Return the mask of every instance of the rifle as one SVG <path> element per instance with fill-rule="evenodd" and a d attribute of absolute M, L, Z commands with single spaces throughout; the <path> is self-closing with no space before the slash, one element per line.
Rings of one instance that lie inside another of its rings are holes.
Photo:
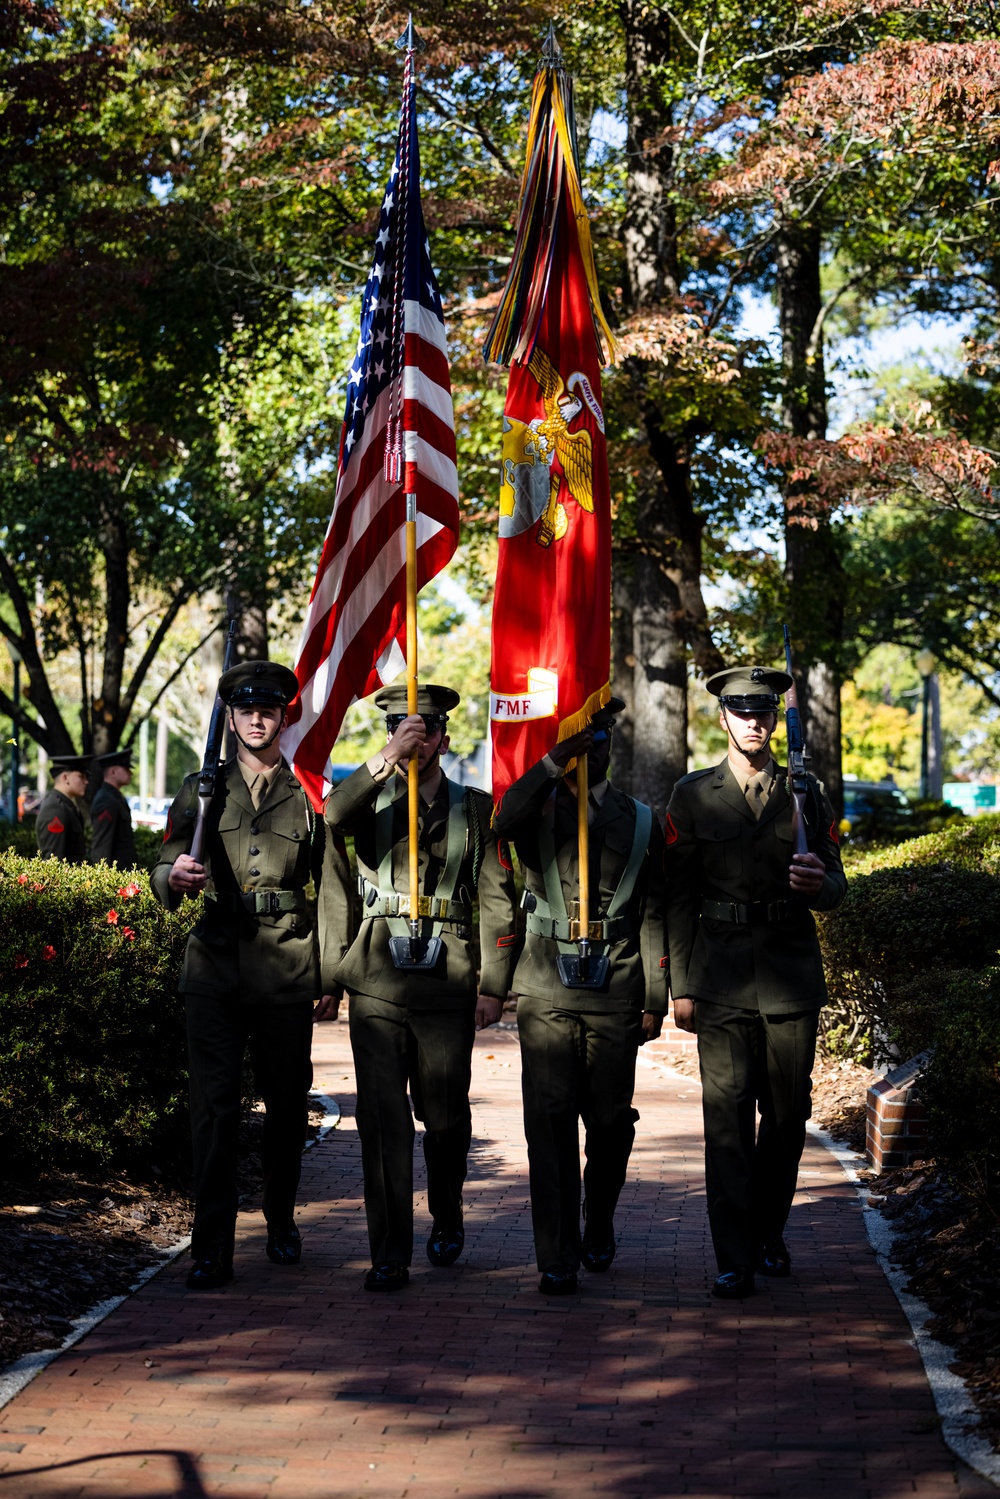
<path fill-rule="evenodd" d="M 783 631 L 787 674 L 792 680 L 785 694 L 785 714 L 787 741 L 789 790 L 792 802 L 793 855 L 808 853 L 807 829 L 805 818 L 805 809 L 807 790 L 806 762 L 808 758 L 805 748 L 793 672 L 789 626 L 783 625 Z"/>
<path fill-rule="evenodd" d="M 198 863 L 203 864 L 204 847 L 207 825 L 207 818 L 215 792 L 223 760 L 226 706 L 217 690 L 207 736 L 204 762 L 199 777 L 197 818 L 189 856 Z M 223 676 L 230 668 L 235 650 L 237 617 L 230 620 L 223 662 Z"/>

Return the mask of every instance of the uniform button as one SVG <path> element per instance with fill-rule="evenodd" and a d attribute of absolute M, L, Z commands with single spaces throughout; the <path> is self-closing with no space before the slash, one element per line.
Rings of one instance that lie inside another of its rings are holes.
<path fill-rule="evenodd" d="M 252 877 L 259 877 L 260 873 L 259 869 L 254 868 L 249 871 L 249 875 Z"/>
<path fill-rule="evenodd" d="M 300 837 L 300 834 L 297 830 L 292 832 L 292 838 L 297 841 Z"/>
<path fill-rule="evenodd" d="M 249 850 L 250 857 L 255 857 L 260 853 L 260 849 L 256 846 L 252 846 Z"/>
<path fill-rule="evenodd" d="M 260 830 L 258 826 L 255 825 L 250 828 L 250 836 L 257 836 Z"/>

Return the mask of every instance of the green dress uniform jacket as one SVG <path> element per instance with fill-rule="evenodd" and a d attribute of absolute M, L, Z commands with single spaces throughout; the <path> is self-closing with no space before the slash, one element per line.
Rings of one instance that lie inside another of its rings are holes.
<path fill-rule="evenodd" d="M 558 996 L 560 1005 L 588 1010 L 647 1010 L 663 1014 L 667 1008 L 668 980 L 664 941 L 663 837 L 654 822 L 645 857 L 627 907 L 628 931 L 608 947 L 609 977 L 603 990 L 573 990 L 562 987 L 555 968 L 559 949 L 554 940 L 533 932 L 526 933 L 512 987 L 517 993 L 542 999 Z M 545 879 L 538 831 L 539 819 L 550 821 L 566 911 L 574 912 L 579 894 L 577 800 L 560 779 L 555 782 L 540 761 L 507 790 L 496 814 L 494 829 L 499 837 L 513 840 L 529 897 L 545 901 Z M 613 785 L 608 785 L 602 805 L 596 811 L 589 830 L 591 920 L 605 913 L 628 864 L 636 825 L 636 803 Z"/>
<path fill-rule="evenodd" d="M 514 977 L 522 1060 L 522 1093 L 536 1262 L 540 1270 L 576 1271 L 581 1259 L 581 1185 L 579 1120 L 584 1122 L 586 1166 L 583 1176 L 588 1236 L 612 1244 L 614 1215 L 626 1176 L 638 1115 L 632 1104 L 637 1050 L 642 1038 L 642 1010 L 664 1013 L 668 999 L 663 926 L 662 834 L 645 808 L 649 831 L 634 885 L 621 917 L 625 929 L 608 933 L 608 946 L 594 942 L 594 952 L 609 955 L 608 976 L 602 989 L 564 988 L 557 971 L 560 941 L 542 931 L 528 931 Z M 528 912 L 544 925 L 553 919 L 552 901 L 546 899 L 546 865 L 550 876 L 549 896 L 555 897 L 553 876 L 557 873 L 568 918 L 575 916 L 579 892 L 577 797 L 541 761 L 518 779 L 503 796 L 494 824 L 499 835 L 512 837 L 524 877 Z M 642 836 L 637 803 L 609 784 L 589 826 L 591 921 L 604 920 L 629 865 L 637 832 Z"/>
<path fill-rule="evenodd" d="M 787 789 L 787 769 L 779 765 L 773 790 L 758 822 L 726 759 L 718 766 L 689 774 L 677 782 L 668 807 L 666 826 L 666 875 L 671 987 L 675 996 L 711 1001 L 766 1014 L 787 1014 L 819 1009 L 826 1001 L 826 987 L 815 925 L 810 910 L 830 911 L 843 900 L 846 890 L 833 807 L 813 777 L 806 807 L 810 850 L 820 856 L 827 870 L 820 892 L 810 900 L 791 896 L 788 876 L 792 846 L 792 806 Z M 752 925 L 721 918 L 719 904 L 751 919 Z"/>
<path fill-rule="evenodd" d="M 40 805 L 36 817 L 36 834 L 40 857 L 60 859 L 73 864 L 88 863 L 84 819 L 71 798 L 53 788 L 48 791 Z"/>
<path fill-rule="evenodd" d="M 820 891 L 811 899 L 791 894 L 792 812 L 784 767 L 777 767 L 773 787 L 758 822 L 726 758 L 720 766 L 684 777 L 675 785 L 666 820 L 666 862 L 671 979 L 674 996 L 693 998 L 702 1084 L 708 1217 L 719 1271 L 753 1270 L 763 1249 L 780 1247 L 791 1207 L 811 1104 L 811 1075 L 819 1010 L 827 995 L 812 910 L 834 909 L 846 892 L 833 811 L 818 782 L 810 777 L 806 816 L 809 849 L 820 856 L 826 870 Z"/>
<path fill-rule="evenodd" d="M 335 990 L 337 969 L 349 942 L 351 903 L 346 856 L 314 813 L 299 782 L 284 763 L 256 810 L 236 758 L 229 761 L 210 813 L 204 860 L 209 875 L 203 914 L 188 942 L 179 987 L 186 994 L 238 993 L 243 1005 L 291 1004 L 314 1000 Z M 190 851 L 197 813 L 198 775 L 186 779 L 171 808 L 161 852 L 151 878 L 153 891 L 168 909 L 176 909 L 183 899 L 167 882 L 175 858 Z M 267 911 L 268 892 L 290 892 L 289 909 Z M 318 899 L 315 918 L 307 906 L 306 890 L 311 881 Z"/>
<path fill-rule="evenodd" d="M 364 764 L 331 791 L 325 806 L 325 818 L 337 834 L 354 836 L 361 897 L 359 904 L 360 929 L 335 976 L 347 990 L 417 1009 L 463 1008 L 478 991 L 485 995 L 504 999 L 509 989 L 515 953 L 515 890 L 512 871 L 490 826 L 491 802 L 487 795 L 471 788 L 464 792 L 465 844 L 453 898 L 468 914 L 468 921 L 446 921 L 441 928 L 442 954 L 435 968 L 426 972 L 396 970 L 389 950 L 389 921 L 373 913 L 378 900 L 380 851 L 377 846 L 376 805 L 385 786 L 391 796 L 392 886 L 406 904 L 408 893 L 408 796 L 406 779 L 394 772 L 389 783 L 378 781 Z M 419 872 L 421 897 L 433 897 L 440 884 L 447 859 L 449 788 L 453 784 L 443 775 L 432 803 L 419 800 Z M 472 904 L 479 899 L 479 942 L 472 925 Z"/>
<path fill-rule="evenodd" d="M 213 1255 L 232 1260 L 238 1200 L 238 1140 L 243 1057 L 248 1045 L 257 1089 L 266 1104 L 260 1154 L 264 1179 L 262 1208 L 269 1226 L 284 1230 L 292 1224 L 305 1135 L 314 1001 L 334 988 L 334 972 L 348 942 L 350 902 L 346 858 L 314 813 L 299 782 L 283 761 L 256 809 L 237 758 L 232 759 L 221 776 L 208 817 L 204 861 L 209 877 L 202 916 L 188 940 L 179 987 L 185 996 L 188 1043 L 195 1198 L 191 1253 L 196 1260 Z M 160 858 L 150 878 L 155 895 L 172 910 L 185 898 L 169 888 L 169 872 L 177 857 L 190 851 L 197 814 L 198 776 L 187 777 L 171 808 Z M 306 895 L 311 883 L 317 898 L 315 918 Z"/>
<path fill-rule="evenodd" d="M 103 860 L 122 869 L 130 869 L 136 866 L 137 858 L 131 812 L 125 797 L 118 788 L 104 781 L 96 792 L 91 805 L 92 836 L 91 859 L 94 864 Z"/>
<path fill-rule="evenodd" d="M 404 906 L 403 931 L 408 919 L 408 787 L 399 774 L 377 779 L 364 764 L 331 792 L 324 813 L 337 833 L 354 835 L 360 890 L 360 930 L 336 974 L 350 994 L 350 1024 L 357 1083 L 357 1125 L 361 1143 L 366 1213 L 372 1264 L 411 1264 L 413 1243 L 413 1116 L 423 1121 L 428 1204 L 434 1223 L 453 1230 L 462 1224 L 462 1195 L 471 1140 L 470 1085 L 477 983 L 482 994 L 505 999 L 512 973 L 516 937 L 513 875 L 490 828 L 491 801 L 483 793 L 460 788 L 443 776 L 429 805 L 421 796 L 419 810 L 420 900 L 449 899 L 448 919 L 434 924 L 424 916 L 421 930 L 441 936 L 442 952 L 433 970 L 396 970 L 388 945 L 393 932 L 384 905 Z M 435 894 L 447 888 L 450 842 L 455 880 L 451 895 Z M 479 944 L 472 925 L 472 901 L 479 898 Z"/>

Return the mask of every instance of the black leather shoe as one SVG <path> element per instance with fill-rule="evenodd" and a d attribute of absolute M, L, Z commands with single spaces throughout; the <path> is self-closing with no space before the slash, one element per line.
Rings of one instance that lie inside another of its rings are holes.
<path fill-rule="evenodd" d="M 758 1262 L 756 1270 L 763 1275 L 775 1278 L 785 1278 L 791 1275 L 790 1254 L 782 1238 L 766 1242 Z"/>
<path fill-rule="evenodd" d="M 269 1260 L 274 1264 L 283 1265 L 297 1264 L 301 1258 L 301 1237 L 297 1227 L 293 1224 L 282 1228 L 268 1227 L 266 1253 Z"/>
<path fill-rule="evenodd" d="M 741 1300 L 753 1295 L 755 1290 L 754 1270 L 749 1267 L 737 1267 L 736 1269 L 721 1273 L 718 1277 L 712 1289 L 712 1294 L 720 1299 Z"/>
<path fill-rule="evenodd" d="M 465 1237 L 464 1228 L 460 1223 L 457 1227 L 447 1228 L 435 1223 L 426 1246 L 427 1256 L 431 1264 L 437 1267 L 448 1267 L 454 1264 L 461 1254 L 464 1247 Z"/>
<path fill-rule="evenodd" d="M 409 1277 L 408 1268 L 400 1262 L 383 1262 L 372 1266 L 365 1277 L 364 1288 L 371 1292 L 398 1292 L 407 1286 Z"/>
<path fill-rule="evenodd" d="M 578 1277 L 576 1271 L 560 1266 L 554 1266 L 544 1270 L 539 1283 L 539 1291 L 543 1294 L 551 1296 L 562 1296 L 576 1294 L 578 1287 Z"/>
<path fill-rule="evenodd" d="M 591 1272 L 604 1273 L 610 1268 L 616 1253 L 616 1245 L 613 1235 L 609 1234 L 605 1237 L 600 1237 L 585 1235 L 581 1247 L 581 1260 L 584 1267 Z"/>
<path fill-rule="evenodd" d="M 205 1257 L 196 1259 L 188 1274 L 186 1281 L 187 1288 L 191 1290 L 212 1290 L 220 1288 L 234 1279 L 234 1273 L 231 1260 L 217 1253 Z"/>

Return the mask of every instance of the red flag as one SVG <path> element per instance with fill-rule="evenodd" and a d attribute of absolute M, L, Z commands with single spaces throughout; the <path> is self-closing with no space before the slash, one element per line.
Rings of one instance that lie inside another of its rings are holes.
<path fill-rule="evenodd" d="M 543 67 L 536 80 L 516 250 L 503 299 L 487 343 L 487 358 L 512 361 L 504 417 L 498 568 L 493 610 L 490 714 L 492 723 L 494 799 L 559 740 L 575 734 L 610 696 L 611 542 L 610 493 L 601 388 L 602 338 L 610 349 L 612 340 L 600 311 L 588 225 L 580 191 L 571 95 L 565 74 L 557 65 Z"/>
<path fill-rule="evenodd" d="M 349 376 L 334 507 L 304 625 L 295 671 L 301 686 L 282 739 L 283 750 L 316 805 L 321 805 L 328 778 L 330 755 L 348 705 L 394 679 L 405 667 L 405 525 L 404 464 L 417 497 L 418 588 L 448 563 L 458 542 L 459 520 L 454 420 L 441 299 L 430 260 L 419 195 L 419 160 L 412 58 L 408 57 L 396 158 L 383 201 L 373 266 L 364 295 L 357 352 Z"/>

